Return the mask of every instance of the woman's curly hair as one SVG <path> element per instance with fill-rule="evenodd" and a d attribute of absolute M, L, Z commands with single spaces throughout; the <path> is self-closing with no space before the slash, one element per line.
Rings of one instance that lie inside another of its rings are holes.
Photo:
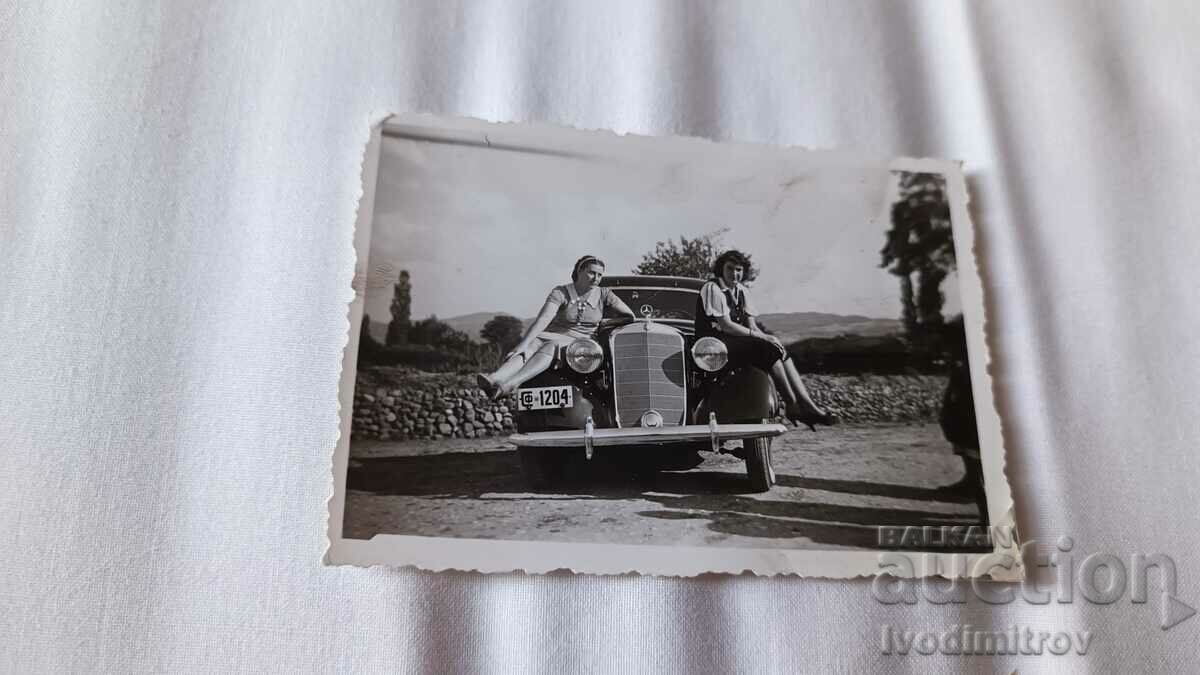
<path fill-rule="evenodd" d="M 743 267 L 744 269 L 743 281 L 752 281 L 757 275 L 757 270 L 753 267 L 750 256 L 747 254 L 735 249 L 730 249 L 720 254 L 713 263 L 712 273 L 715 278 L 721 278 L 723 267 L 728 262 L 732 262 Z"/>

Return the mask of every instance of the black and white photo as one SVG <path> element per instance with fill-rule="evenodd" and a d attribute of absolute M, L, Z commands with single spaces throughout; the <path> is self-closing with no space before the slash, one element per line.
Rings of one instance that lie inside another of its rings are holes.
<path fill-rule="evenodd" d="M 410 564 L 431 569 L 624 572 L 688 575 L 713 571 L 845 576 L 878 572 L 877 553 L 898 548 L 972 559 L 1016 549 L 1001 438 L 988 375 L 983 310 L 962 172 L 956 162 L 878 158 L 857 152 L 819 151 L 408 116 L 382 123 L 367 150 L 356 246 L 359 260 L 342 392 L 343 438 L 335 457 L 335 494 L 330 507 L 330 562 Z"/>

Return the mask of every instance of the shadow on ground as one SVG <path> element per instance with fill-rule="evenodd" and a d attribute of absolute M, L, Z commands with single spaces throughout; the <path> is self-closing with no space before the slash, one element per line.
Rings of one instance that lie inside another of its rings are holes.
<path fill-rule="evenodd" d="M 524 483 L 515 451 L 498 451 L 352 459 L 348 475 L 348 489 L 382 495 L 509 502 L 557 500 L 651 502 L 662 509 L 636 511 L 636 517 L 666 520 L 705 520 L 710 531 L 731 535 L 760 538 L 806 538 L 818 544 L 879 549 L 879 526 L 924 527 L 979 525 L 981 520 L 974 514 L 954 510 L 956 505 L 973 502 L 974 495 L 955 486 L 934 489 L 857 480 L 835 480 L 778 473 L 777 485 L 788 490 L 761 494 L 750 494 L 745 474 L 710 470 L 665 472 L 639 477 L 599 457 L 586 465 L 586 479 L 570 481 L 553 491 L 532 492 Z M 833 503 L 821 493 L 836 493 L 926 502 L 926 508 L 890 508 Z"/>

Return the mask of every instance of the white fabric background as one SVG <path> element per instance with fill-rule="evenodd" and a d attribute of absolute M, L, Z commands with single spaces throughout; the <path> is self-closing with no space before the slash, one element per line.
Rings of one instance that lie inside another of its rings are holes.
<path fill-rule="evenodd" d="M 693 579 L 487 576 L 321 567 L 340 351 L 345 338 L 360 154 L 372 114 L 408 110 L 816 147 L 853 146 L 901 155 L 960 157 L 971 171 L 998 396 L 1009 448 L 1009 472 L 1026 537 L 1071 535 L 1080 551 L 1167 553 L 1178 563 L 1180 598 L 1200 605 L 1200 535 L 1197 531 L 1200 341 L 1197 130 L 1200 11 L 1191 3 L 809 2 L 798 3 L 556 2 L 203 4 L 106 2 L 0 5 L 0 570 L 0 669 L 8 671 L 257 671 L 874 670 L 885 669 L 1162 670 L 1195 668 L 1200 619 L 1161 632 L 1157 604 L 882 607 L 862 582 L 737 577 Z M 881 624 L 936 631 L 961 623 L 1095 631 L 1089 656 L 980 658 L 881 656 L 878 637 Z"/>

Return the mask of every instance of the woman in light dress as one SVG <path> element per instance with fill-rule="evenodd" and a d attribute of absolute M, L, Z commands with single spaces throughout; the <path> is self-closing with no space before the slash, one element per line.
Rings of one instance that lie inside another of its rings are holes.
<path fill-rule="evenodd" d="M 610 289 L 599 286 L 605 270 L 605 263 L 593 255 L 581 257 L 574 265 L 570 283 L 554 287 L 550 292 L 537 317 L 527 330 L 523 338 L 504 358 L 502 365 L 491 374 L 477 374 L 477 384 L 493 398 L 507 395 L 549 367 L 559 346 L 564 347 L 581 338 L 591 338 L 598 329 L 606 306 L 619 315 L 633 318 L 635 313 Z"/>

